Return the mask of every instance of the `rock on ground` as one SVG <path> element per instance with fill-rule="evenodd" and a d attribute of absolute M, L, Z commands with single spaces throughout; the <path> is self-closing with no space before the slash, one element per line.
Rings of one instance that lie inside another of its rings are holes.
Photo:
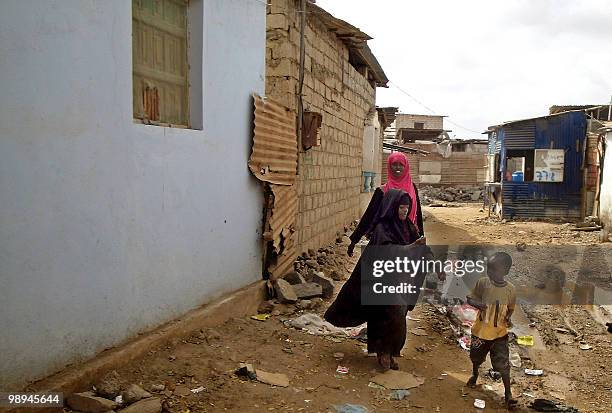
<path fill-rule="evenodd" d="M 275 280 L 275 289 L 277 296 L 278 300 L 282 303 L 294 303 L 298 300 L 298 296 L 296 294 L 293 287 L 286 281 L 282 279 Z"/>
<path fill-rule="evenodd" d="M 133 404 L 126 408 L 119 411 L 121 413 L 160 413 L 162 410 L 162 406 L 160 398 L 150 398 L 148 399 L 144 399 Z"/>
<path fill-rule="evenodd" d="M 115 409 L 118 405 L 114 401 L 95 396 L 94 392 L 86 392 L 82 393 L 74 393 L 67 398 L 67 403 L 70 408 L 84 413 L 104 413 Z"/>
<path fill-rule="evenodd" d="M 110 373 L 103 377 L 103 379 L 93 385 L 95 386 L 97 395 L 101 397 L 113 400 L 118 396 L 121 390 L 121 383 L 119 374 L 115 371 L 110 372 Z"/>
<path fill-rule="evenodd" d="M 124 403 L 131 404 L 136 402 L 142 399 L 148 398 L 152 396 L 151 394 L 143 389 L 139 385 L 132 384 L 125 390 L 121 394 Z"/>

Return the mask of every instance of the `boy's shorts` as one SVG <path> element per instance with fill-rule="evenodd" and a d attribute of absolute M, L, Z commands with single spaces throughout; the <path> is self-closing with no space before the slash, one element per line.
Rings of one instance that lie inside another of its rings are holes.
<path fill-rule="evenodd" d="M 503 373 L 510 371 L 509 354 L 509 349 L 508 336 L 506 336 L 492 340 L 485 340 L 475 336 L 472 336 L 470 348 L 470 359 L 474 365 L 480 365 L 485 361 L 487 354 L 490 354 L 491 363 L 494 370 Z"/>

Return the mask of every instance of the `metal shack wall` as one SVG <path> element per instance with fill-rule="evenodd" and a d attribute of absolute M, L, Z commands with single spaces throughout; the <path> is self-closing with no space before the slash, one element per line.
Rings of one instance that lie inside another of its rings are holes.
<path fill-rule="evenodd" d="M 520 125 L 511 124 L 503 127 L 502 154 L 505 158 L 506 149 L 565 149 L 564 181 L 559 183 L 529 182 L 503 182 L 503 207 L 502 214 L 504 218 L 581 218 L 581 201 L 583 149 L 586 133 L 586 114 L 582 112 L 570 112 L 565 114 L 551 117 L 541 118 L 525 122 Z M 502 176 L 506 175 L 503 164 L 502 169 Z"/>

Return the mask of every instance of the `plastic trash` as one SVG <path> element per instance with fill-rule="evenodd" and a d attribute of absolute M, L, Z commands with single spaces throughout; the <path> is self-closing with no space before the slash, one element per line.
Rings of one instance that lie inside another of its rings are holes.
<path fill-rule="evenodd" d="M 390 395 L 390 400 L 395 400 L 399 401 L 410 395 L 410 391 L 408 390 L 403 389 L 401 390 L 394 390 Z"/>
<path fill-rule="evenodd" d="M 543 375 L 544 371 L 540 369 L 526 369 L 524 370 L 525 374 L 535 376 L 539 376 Z"/>
<path fill-rule="evenodd" d="M 534 337 L 532 336 L 520 336 L 517 338 L 517 342 L 519 345 L 528 346 L 533 346 L 534 344 Z"/>
<path fill-rule="evenodd" d="M 260 321 L 264 321 L 268 320 L 271 316 L 270 314 L 259 314 L 251 316 L 252 319 Z"/>
<path fill-rule="evenodd" d="M 592 346 L 584 342 L 580 342 L 580 344 L 579 346 L 581 350 L 589 350 L 593 348 Z"/>
<path fill-rule="evenodd" d="M 522 361 L 520 355 L 517 353 L 512 353 L 510 356 L 509 361 L 512 366 L 518 368 L 520 368 L 522 364 Z"/>
<path fill-rule="evenodd" d="M 479 409 L 484 409 L 486 406 L 486 402 L 483 400 L 479 399 L 475 399 L 474 403 L 474 407 L 475 407 Z"/>
<path fill-rule="evenodd" d="M 201 386 L 190 390 L 192 393 L 196 394 L 201 392 L 206 389 L 204 388 L 206 387 Z"/>
<path fill-rule="evenodd" d="M 346 367 L 342 366 L 338 366 L 336 370 L 337 373 L 343 374 L 347 374 L 349 373 L 349 369 Z"/>
<path fill-rule="evenodd" d="M 471 342 L 471 340 L 469 337 L 465 336 L 464 336 L 458 339 L 458 341 L 460 346 L 465 350 L 469 351 Z"/>
<path fill-rule="evenodd" d="M 488 372 L 489 377 L 495 381 L 499 381 L 503 378 L 502 377 L 501 373 L 492 369 L 489 369 Z"/>
<path fill-rule="evenodd" d="M 567 406 L 561 403 L 557 403 L 553 401 L 545 399 L 535 399 L 530 405 L 529 407 L 537 411 L 542 412 L 558 412 L 575 413 L 579 413 L 579 410 L 569 406 Z"/>
<path fill-rule="evenodd" d="M 352 404 L 344 404 L 342 405 L 334 405 L 333 408 L 335 409 L 336 413 L 368 413 L 368 409 L 365 406 Z"/>

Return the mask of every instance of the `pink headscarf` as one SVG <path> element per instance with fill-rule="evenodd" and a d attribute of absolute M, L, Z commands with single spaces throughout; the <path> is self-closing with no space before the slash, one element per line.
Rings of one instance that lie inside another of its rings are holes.
<path fill-rule="evenodd" d="M 382 186 L 383 191 L 386 193 L 388 189 L 399 189 L 405 191 L 409 196 L 412 202 L 411 208 L 409 214 L 409 218 L 420 231 L 416 218 L 417 212 L 417 204 L 416 193 L 410 173 L 410 169 L 407 157 L 402 152 L 393 152 L 388 158 L 387 164 L 388 178 L 387 183 Z M 392 172 L 391 165 L 396 162 L 403 164 L 404 168 L 402 176 L 398 178 L 395 177 Z"/>

